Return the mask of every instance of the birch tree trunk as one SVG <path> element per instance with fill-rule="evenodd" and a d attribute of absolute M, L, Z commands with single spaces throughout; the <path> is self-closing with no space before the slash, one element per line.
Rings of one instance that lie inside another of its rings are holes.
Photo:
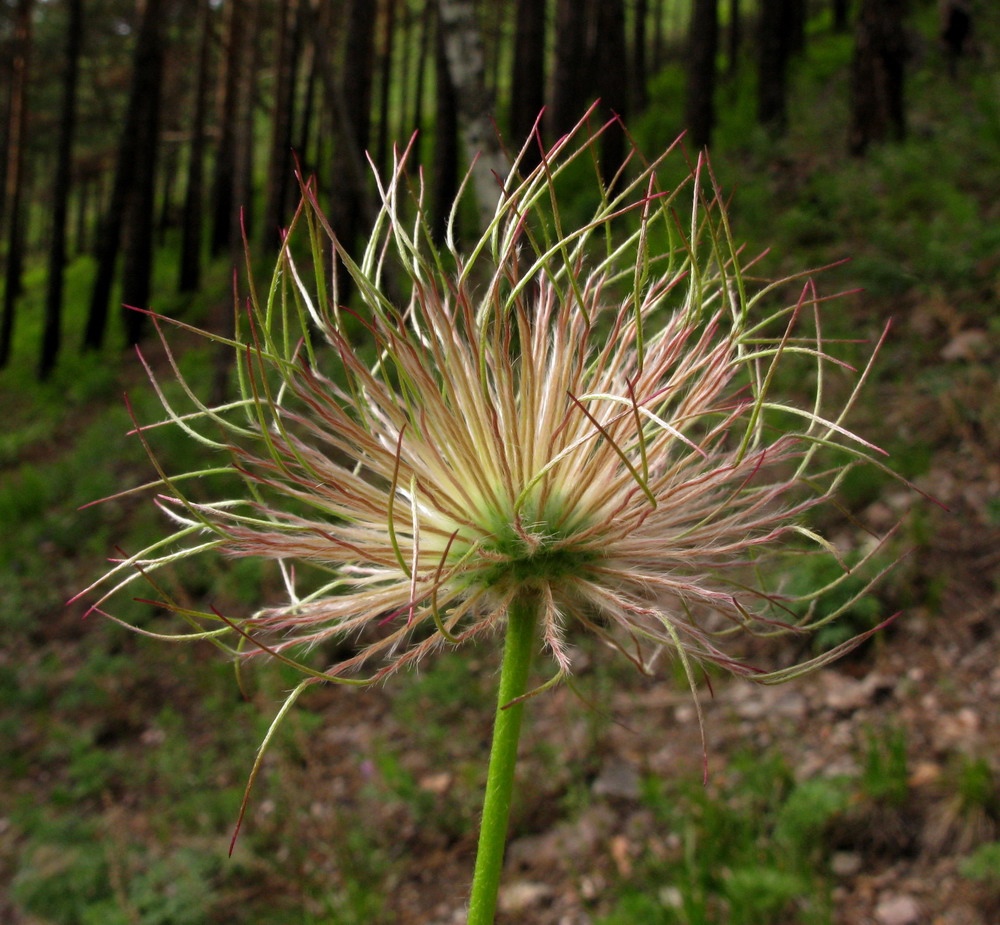
<path fill-rule="evenodd" d="M 439 0 L 439 22 L 449 70 L 457 97 L 459 119 L 466 153 L 472 168 L 472 181 L 483 229 L 492 219 L 500 197 L 501 189 L 510 165 L 499 144 L 494 123 L 494 101 L 486 86 L 484 47 L 475 16 L 475 6 L 472 0 Z"/>

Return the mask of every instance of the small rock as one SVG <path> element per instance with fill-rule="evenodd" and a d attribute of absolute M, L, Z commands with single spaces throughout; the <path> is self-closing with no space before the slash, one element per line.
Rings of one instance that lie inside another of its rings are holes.
<path fill-rule="evenodd" d="M 534 906 L 551 895 L 553 891 L 548 884 L 526 881 L 516 881 L 500 888 L 498 899 L 498 904 L 501 911 L 512 913 L 523 912 Z"/>
<path fill-rule="evenodd" d="M 418 782 L 418 786 L 422 789 L 431 793 L 440 795 L 447 791 L 452 784 L 452 774 L 449 772 L 442 772 L 423 776 Z"/>
<path fill-rule="evenodd" d="M 958 360 L 973 361 L 980 359 L 988 353 L 990 345 L 990 338 L 987 331 L 979 329 L 969 329 L 957 333 L 941 351 L 941 358 L 947 361 L 954 361 Z"/>
<path fill-rule="evenodd" d="M 831 869 L 836 876 L 843 877 L 849 877 L 854 875 L 861 869 L 862 863 L 862 858 L 856 852 L 838 851 L 832 855 L 830 863 Z"/>
<path fill-rule="evenodd" d="M 627 879 L 632 875 L 631 851 L 631 846 L 628 840 L 623 836 L 617 835 L 612 837 L 610 844 L 610 853 L 620 876 Z"/>
<path fill-rule="evenodd" d="M 942 772 L 942 768 L 940 764 L 930 761 L 922 761 L 917 764 L 910 775 L 908 782 L 911 787 L 918 788 L 936 783 L 940 779 Z"/>
<path fill-rule="evenodd" d="M 858 710 L 870 704 L 877 693 L 892 689 L 893 685 L 880 675 L 872 674 L 860 680 L 856 680 L 834 670 L 827 670 L 820 674 L 820 683 L 823 693 L 825 706 L 837 712 L 850 713 Z"/>
<path fill-rule="evenodd" d="M 638 800 L 641 794 L 640 781 L 639 776 L 635 768 L 624 762 L 617 760 L 612 760 L 604 765 L 594 782 L 592 788 L 595 795 L 634 800 Z"/>
<path fill-rule="evenodd" d="M 879 925 L 918 925 L 921 915 L 919 905 L 912 896 L 905 894 L 896 894 L 883 897 L 879 902 L 875 910 L 875 918 Z"/>
<path fill-rule="evenodd" d="M 684 899 L 683 895 L 680 889 L 674 886 L 665 886 L 659 890 L 658 895 L 659 900 L 664 907 L 674 909 L 679 909 L 683 907 Z"/>

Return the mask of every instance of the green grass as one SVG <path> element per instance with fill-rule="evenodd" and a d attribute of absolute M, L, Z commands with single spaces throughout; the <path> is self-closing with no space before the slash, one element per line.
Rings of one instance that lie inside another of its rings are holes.
<path fill-rule="evenodd" d="M 827 852 L 822 838 L 826 825 L 850 803 L 851 784 L 839 777 L 795 783 L 780 754 L 736 756 L 730 763 L 723 780 L 706 788 L 698 781 L 681 782 L 647 778 L 645 801 L 655 815 L 657 831 L 674 833 L 675 840 L 660 857 L 646 855 L 633 882 L 622 885 L 616 908 L 598 925 L 632 925 L 641 922 L 655 925 L 729 923 L 736 925 L 765 925 L 777 921 L 793 921 L 806 925 L 831 922 L 831 879 L 826 869 Z"/>

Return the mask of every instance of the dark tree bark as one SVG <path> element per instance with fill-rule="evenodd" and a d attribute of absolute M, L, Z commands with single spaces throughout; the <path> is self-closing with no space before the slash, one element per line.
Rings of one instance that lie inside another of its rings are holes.
<path fill-rule="evenodd" d="M 380 58 L 379 77 L 378 128 L 374 159 L 382 172 L 386 172 L 389 166 L 388 152 L 390 138 L 393 134 L 390 107 L 390 90 L 392 85 L 394 70 L 394 43 L 396 28 L 396 14 L 397 0 L 385 0 Z"/>
<path fill-rule="evenodd" d="M 139 162 L 147 154 L 154 158 L 155 151 L 145 152 L 143 144 L 149 144 L 150 131 L 158 116 L 148 110 L 158 108 L 159 80 L 162 57 L 160 37 L 161 0 L 148 0 L 140 24 L 135 48 L 132 77 L 128 103 L 118 149 L 116 169 L 108 208 L 102 220 L 97 255 L 98 264 L 83 342 L 84 349 L 99 349 L 103 344 L 112 285 L 126 217 L 135 213 L 132 203 L 139 185 Z M 133 245 L 131 271 L 135 276 L 131 298 L 136 294 L 136 283 L 141 272 L 141 244 Z M 148 165 L 143 165 L 149 179 L 153 176 Z M 151 216 L 152 201 L 147 205 Z"/>
<path fill-rule="evenodd" d="M 729 0 L 729 26 L 727 34 L 727 73 L 730 78 L 736 75 L 739 68 L 739 61 L 742 33 L 742 28 L 740 6 L 740 0 Z"/>
<path fill-rule="evenodd" d="M 199 0 L 199 48 L 195 98 L 184 205 L 182 215 L 182 233 L 179 275 L 179 291 L 184 292 L 195 292 L 200 285 L 203 217 L 205 138 L 212 38 L 212 10 L 210 0 Z"/>
<path fill-rule="evenodd" d="M 88 252 L 90 243 L 88 233 L 89 228 L 88 223 L 92 182 L 88 177 L 77 178 L 76 187 L 73 251 L 74 257 Z"/>
<path fill-rule="evenodd" d="M 511 87 L 510 117 L 511 147 L 518 149 L 528 137 L 544 105 L 546 22 L 546 0 L 518 0 L 516 7 L 514 39 L 514 54 Z M 523 167 L 530 170 L 539 160 L 536 146 L 530 146 Z"/>
<path fill-rule="evenodd" d="M 444 242 L 449 214 L 457 192 L 459 180 L 459 144 L 458 105 L 455 88 L 450 75 L 443 37 L 439 29 L 437 34 L 435 60 L 436 112 L 433 159 L 434 167 L 432 179 L 432 236 L 439 245 Z"/>
<path fill-rule="evenodd" d="M 624 118 L 628 115 L 629 84 L 627 67 L 622 65 L 627 61 L 624 0 L 598 0 L 594 16 L 594 40 L 592 46 L 592 68 L 597 72 L 597 93 L 601 102 L 601 112 L 604 118 L 617 116 Z M 616 125 L 608 128 L 601 137 L 601 163 L 604 182 L 609 185 L 625 159 L 626 139 L 623 127 Z"/>
<path fill-rule="evenodd" d="M 24 234 L 23 196 L 26 140 L 28 74 L 32 37 L 32 0 L 18 0 L 14 23 L 13 56 L 11 74 L 10 103 L 8 109 L 5 190 L 7 229 L 7 252 L 2 320 L 0 318 L 0 369 L 9 362 L 15 322 L 16 304 L 21 291 L 21 278 L 23 266 Z"/>
<path fill-rule="evenodd" d="M 239 226 L 234 183 L 237 167 L 241 79 L 241 60 L 244 54 L 244 42 L 245 24 L 249 10 L 249 0 L 229 0 L 227 7 L 221 99 L 219 117 L 219 132 L 213 180 L 213 214 L 211 244 L 211 254 L 216 255 L 234 248 L 239 240 Z"/>
<path fill-rule="evenodd" d="M 63 99 L 53 191 L 53 221 L 47 280 L 47 291 L 39 367 L 39 378 L 46 379 L 54 368 L 61 343 L 63 288 L 63 274 L 66 257 L 73 142 L 75 132 L 77 89 L 83 30 L 83 13 L 82 0 L 67 0 L 68 21 L 67 25 L 65 69 L 63 83 Z"/>
<path fill-rule="evenodd" d="M 556 0 L 556 33 L 551 105 L 549 113 L 549 129 L 552 135 L 558 136 L 571 129 L 582 116 L 594 95 L 595 83 L 588 41 L 590 2 L 586 0 Z"/>
<path fill-rule="evenodd" d="M 855 45 L 851 73 L 851 121 L 848 144 L 849 152 L 855 156 L 862 156 L 870 145 L 890 138 L 901 140 L 906 134 L 904 95 L 904 79 L 907 50 L 904 26 L 907 5 L 906 0 L 862 0 L 855 28 Z"/>
<path fill-rule="evenodd" d="M 714 96 L 716 76 L 716 59 L 718 40 L 718 13 L 716 0 L 694 0 L 688 36 L 689 57 L 688 62 L 686 104 L 686 120 L 690 142 L 697 149 L 709 146 L 715 121 Z"/>
<path fill-rule="evenodd" d="M 255 160 L 255 142 L 256 138 L 254 118 L 258 92 L 258 61 L 261 33 L 261 0 L 249 0 L 245 25 L 246 46 L 240 64 L 239 117 L 237 123 L 235 171 L 233 179 L 235 229 L 232 244 L 232 256 L 235 263 L 239 260 L 243 249 L 242 237 L 244 228 L 251 239 L 254 225 L 254 199 L 253 176 Z"/>
<path fill-rule="evenodd" d="M 837 33 L 843 33 L 847 31 L 849 24 L 850 0 L 832 0 L 833 31 Z"/>
<path fill-rule="evenodd" d="M 664 29 L 663 25 L 664 13 L 664 0 L 654 0 L 653 13 L 654 30 L 652 42 L 652 55 L 653 69 L 657 70 L 663 65 L 665 57 L 664 46 Z"/>
<path fill-rule="evenodd" d="M 787 39 L 789 56 L 799 55 L 805 50 L 805 28 L 807 16 L 806 0 L 787 0 Z"/>
<path fill-rule="evenodd" d="M 642 112 L 648 104 L 647 26 L 648 12 L 648 0 L 636 0 L 634 7 L 634 15 L 632 37 L 631 69 L 632 77 L 631 87 L 632 91 L 631 108 L 633 112 Z"/>
<path fill-rule="evenodd" d="M 365 155 L 369 142 L 371 127 L 371 105 L 375 19 L 368 0 L 350 0 L 347 15 L 345 41 L 340 75 L 334 90 L 335 132 L 330 219 L 333 230 L 346 248 L 351 251 L 368 219 L 367 189 L 368 185 L 368 169 Z"/>
<path fill-rule="evenodd" d="M 295 98 L 295 65 L 298 54 L 298 0 L 281 0 L 279 7 L 278 36 L 278 55 L 272 115 L 271 151 L 268 166 L 268 188 L 264 219 L 264 240 L 280 241 L 279 232 L 284 227 L 292 185 L 292 132 Z"/>
<path fill-rule="evenodd" d="M 4 128 L 0 137 L 0 228 L 6 228 L 7 204 L 7 186 L 6 181 L 9 157 L 10 116 L 11 112 L 13 84 L 13 63 L 14 59 L 13 48 L 9 43 L 13 40 L 8 39 L 7 43 L 0 45 L 0 87 L 7 91 L 0 94 L 0 124 Z"/>
<path fill-rule="evenodd" d="M 140 79 L 143 87 L 144 99 L 135 142 L 137 160 L 127 214 L 127 235 L 123 251 L 122 284 L 123 319 L 126 342 L 132 346 L 141 340 L 146 318 L 144 314 L 128 307 L 146 308 L 149 301 L 154 252 L 155 196 L 158 153 L 164 52 L 162 30 L 164 13 L 162 0 L 146 0 L 147 5 L 143 21 L 150 19 L 150 42 L 146 54 L 135 63 L 143 69 Z"/>
<path fill-rule="evenodd" d="M 783 135 L 787 127 L 787 74 L 790 55 L 790 35 L 792 15 L 790 5 L 794 0 L 769 0 L 762 4 L 759 13 L 758 56 L 758 93 L 757 108 L 758 122 L 776 136 Z"/>

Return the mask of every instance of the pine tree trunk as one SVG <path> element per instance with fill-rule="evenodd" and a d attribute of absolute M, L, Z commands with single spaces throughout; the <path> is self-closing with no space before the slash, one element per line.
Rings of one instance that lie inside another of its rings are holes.
<path fill-rule="evenodd" d="M 631 55 L 632 65 L 632 94 L 631 107 L 634 112 L 643 112 L 648 104 L 647 34 L 648 0 L 635 0 L 632 39 L 632 51 Z"/>
<path fill-rule="evenodd" d="M 714 99 L 718 37 L 718 13 L 716 0 L 694 0 L 688 38 L 689 57 L 688 62 L 686 106 L 686 120 L 691 145 L 697 149 L 707 147 L 710 143 L 715 120 Z"/>
<path fill-rule="evenodd" d="M 298 56 L 298 0 L 281 0 L 279 8 L 278 37 L 278 55 L 272 115 L 271 151 L 268 166 L 268 189 L 264 220 L 264 241 L 280 240 L 279 233 L 285 224 L 292 181 L 292 128 L 294 117 L 296 60 Z"/>
<path fill-rule="evenodd" d="M 735 76 L 739 68 L 739 61 L 742 33 L 742 27 L 740 7 L 740 0 L 729 0 L 729 21 L 727 51 L 727 73 L 730 78 Z"/>
<path fill-rule="evenodd" d="M 83 349 L 97 349 L 102 346 L 105 334 L 108 308 L 123 229 L 123 218 L 134 213 L 133 202 L 138 186 L 139 162 L 144 153 L 143 143 L 148 144 L 151 125 L 156 119 L 156 113 L 150 114 L 147 110 L 158 107 L 159 77 L 162 54 L 160 47 L 159 22 L 161 15 L 161 0 L 148 0 L 139 28 L 134 54 L 133 71 L 128 103 L 118 150 L 116 169 L 109 204 L 101 224 L 97 258 L 98 264 L 83 341 Z M 141 271 L 140 249 L 136 245 L 132 255 L 132 272 L 138 277 Z M 142 295 L 141 288 L 132 287 L 133 295 Z"/>
<path fill-rule="evenodd" d="M 195 292 L 200 285 L 201 265 L 204 183 L 205 130 L 210 79 L 210 68 L 212 29 L 212 10 L 210 0 L 200 0 L 199 15 L 199 41 L 198 72 L 196 80 L 195 100 L 184 205 L 182 215 L 182 234 L 179 276 L 179 291 L 184 292 Z"/>
<path fill-rule="evenodd" d="M 165 12 L 161 0 L 146 0 L 144 30 L 148 19 L 150 32 L 147 54 L 137 61 L 137 68 L 141 66 L 142 74 L 137 78 L 142 82 L 144 98 L 135 144 L 137 161 L 127 215 L 128 232 L 123 250 L 122 284 L 123 319 L 126 342 L 132 346 L 140 341 L 147 316 L 129 307 L 147 308 L 150 296 L 154 251 L 154 228 L 156 177 L 159 149 L 160 103 L 164 50 L 161 30 Z"/>
<path fill-rule="evenodd" d="M 552 135 L 559 136 L 571 129 L 582 116 L 593 96 L 594 78 L 588 45 L 588 15 L 590 4 L 584 0 L 557 0 L 556 15 L 555 59 L 552 83 L 552 95 L 549 119 L 549 130 Z"/>
<path fill-rule="evenodd" d="M 789 37 L 790 19 L 789 0 L 770 0 L 762 4 L 759 15 L 758 52 L 758 91 L 757 110 L 758 122 L 776 136 L 783 135 L 787 127 L 787 74 L 789 58 Z"/>
<path fill-rule="evenodd" d="M 46 379 L 54 368 L 61 344 L 61 337 L 64 267 L 66 258 L 73 143 L 75 130 L 77 90 L 83 28 L 83 13 L 82 0 L 67 0 L 68 28 L 66 39 L 66 55 L 63 85 L 63 99 L 53 191 L 53 222 L 48 271 L 46 304 L 39 367 L 39 378 Z"/>
<path fill-rule="evenodd" d="M 905 135 L 904 76 L 907 51 L 904 27 L 907 0 L 862 0 L 855 28 L 855 48 L 852 63 L 851 86 L 851 122 L 848 145 L 850 153 L 855 156 L 862 156 L 870 145 L 891 138 L 901 140 Z"/>
<path fill-rule="evenodd" d="M 23 188 L 25 183 L 24 173 L 26 141 L 29 64 L 32 39 L 32 0 L 19 0 L 15 13 L 10 102 L 8 113 L 6 173 L 4 182 L 6 207 L 7 241 L 3 311 L 0 321 L 0 368 L 5 367 L 9 360 L 12 346 L 17 300 L 20 294 L 24 244 Z"/>
<path fill-rule="evenodd" d="M 371 132 L 371 104 L 375 26 L 374 12 L 367 0 L 350 0 L 340 75 L 333 89 L 335 139 L 332 172 L 331 224 L 335 233 L 346 248 L 352 250 L 368 218 L 370 207 L 368 200 L 368 167 L 365 156 Z"/>
<path fill-rule="evenodd" d="M 394 51 L 396 27 L 396 14 L 397 0 L 385 0 L 385 4 L 381 46 L 379 75 L 378 131 L 375 149 L 375 162 L 384 174 L 389 168 L 389 152 L 390 138 L 395 142 L 401 141 L 398 137 L 393 138 L 393 128 L 391 122 L 391 108 L 390 93 L 395 69 L 394 64 Z"/>
<path fill-rule="evenodd" d="M 786 0 L 787 6 L 787 44 L 789 57 L 799 55 L 805 50 L 805 28 L 807 16 L 806 0 Z"/>
<path fill-rule="evenodd" d="M 231 256 L 234 262 L 239 262 L 243 252 L 243 234 L 252 239 L 252 230 L 255 223 L 253 178 L 256 152 L 255 147 L 256 138 L 254 121 L 255 109 L 257 101 L 259 68 L 258 63 L 261 34 L 261 0 L 249 0 L 245 25 L 245 36 L 246 42 L 240 68 L 239 112 L 237 123 L 235 170 L 233 180 L 234 208 L 234 237 L 231 241 Z"/>
<path fill-rule="evenodd" d="M 594 18 L 594 41 L 592 45 L 592 68 L 597 74 L 597 94 L 600 99 L 602 116 L 607 119 L 617 116 L 624 118 L 628 115 L 629 83 L 628 68 L 622 65 L 627 61 L 627 50 L 624 0 L 598 0 Z M 623 127 L 615 125 L 605 130 L 601 140 L 602 175 L 606 185 L 610 186 L 625 158 L 626 139 Z"/>
<path fill-rule="evenodd" d="M 849 22 L 850 0 L 832 0 L 833 31 L 837 33 L 843 33 L 847 31 L 849 26 Z"/>
<path fill-rule="evenodd" d="M 241 60 L 244 53 L 244 28 L 248 10 L 248 0 L 228 0 L 221 101 L 218 122 L 218 140 L 213 181 L 213 209 L 211 253 L 217 255 L 234 247 L 239 238 L 239 228 L 234 185 L 237 161 Z"/>
<path fill-rule="evenodd" d="M 448 218 L 458 189 L 459 177 L 458 104 L 448 65 L 442 32 L 438 30 L 436 37 L 435 71 L 436 105 L 431 204 L 433 239 L 440 245 L 445 241 Z"/>
<path fill-rule="evenodd" d="M 516 7 L 514 39 L 514 54 L 511 81 L 510 119 L 511 145 L 517 150 L 528 137 L 544 106 L 546 27 L 546 0 L 518 0 Z M 523 169 L 530 169 L 537 161 L 537 147 L 529 146 L 528 160 L 523 163 Z"/>

